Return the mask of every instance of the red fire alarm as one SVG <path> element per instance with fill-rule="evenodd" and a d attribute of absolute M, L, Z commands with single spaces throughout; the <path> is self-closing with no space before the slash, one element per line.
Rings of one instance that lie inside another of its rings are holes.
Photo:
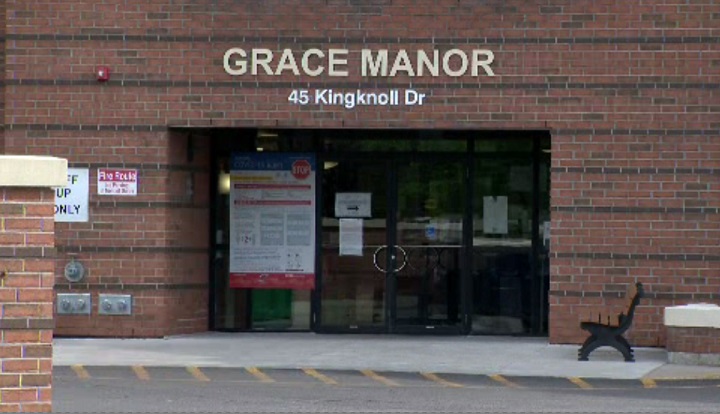
<path fill-rule="evenodd" d="M 97 80 L 100 82 L 105 82 L 109 80 L 110 76 L 110 68 L 106 66 L 99 66 L 96 72 L 97 76 Z"/>

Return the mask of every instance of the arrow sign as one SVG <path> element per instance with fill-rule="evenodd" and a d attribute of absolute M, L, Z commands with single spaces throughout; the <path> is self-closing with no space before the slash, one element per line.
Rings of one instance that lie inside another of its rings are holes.
<path fill-rule="evenodd" d="M 335 213 L 336 217 L 361 218 L 367 218 L 372 217 L 371 206 L 371 193 L 337 193 L 335 203 Z"/>

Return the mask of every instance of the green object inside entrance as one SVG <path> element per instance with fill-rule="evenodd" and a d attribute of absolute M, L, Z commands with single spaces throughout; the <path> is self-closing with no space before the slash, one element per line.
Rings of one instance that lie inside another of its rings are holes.
<path fill-rule="evenodd" d="M 292 313 L 292 309 L 293 291 L 288 289 L 254 289 L 252 292 L 252 297 L 251 301 L 252 305 L 252 328 L 271 329 L 286 329 L 292 325 L 291 317 Z"/>

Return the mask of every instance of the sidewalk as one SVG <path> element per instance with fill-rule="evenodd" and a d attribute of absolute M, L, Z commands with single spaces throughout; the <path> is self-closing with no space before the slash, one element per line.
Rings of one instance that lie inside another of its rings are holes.
<path fill-rule="evenodd" d="M 475 336 L 458 337 L 363 335 L 325 335 L 309 333 L 227 333 L 210 332 L 201 334 L 168 337 L 163 339 L 84 339 L 56 338 L 54 342 L 54 366 L 82 365 L 87 366 L 166 366 L 292 368 L 310 368 L 328 370 L 366 370 L 405 372 L 427 372 L 460 374 L 618 379 L 720 379 L 720 367 L 704 367 L 667 364 L 667 352 L 661 348 L 635 348 L 635 363 L 625 363 L 620 353 L 611 348 L 600 348 L 590 355 L 590 361 L 581 362 L 577 360 L 578 345 L 549 345 L 546 338 Z"/>

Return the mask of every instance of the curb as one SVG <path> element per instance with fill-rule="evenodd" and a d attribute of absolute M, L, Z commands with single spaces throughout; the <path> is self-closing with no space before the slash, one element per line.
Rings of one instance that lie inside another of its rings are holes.
<path fill-rule="evenodd" d="M 382 371 L 333 368 L 241 367 L 201 366 L 162 366 L 120 365 L 94 366 L 76 365 L 56 365 L 54 374 L 61 378 L 71 378 L 83 380 L 102 379 L 124 379 L 145 381 L 154 380 L 180 380 L 209 382 L 216 381 L 272 383 L 284 384 L 306 381 L 335 385 L 353 383 L 362 378 L 370 383 L 394 387 L 431 385 L 458 388 L 472 388 L 494 386 L 531 389 L 550 388 L 582 389 L 653 388 L 679 388 L 720 387 L 720 375 L 715 375 L 642 378 L 571 377 L 492 374 L 475 374 L 411 371 Z"/>

